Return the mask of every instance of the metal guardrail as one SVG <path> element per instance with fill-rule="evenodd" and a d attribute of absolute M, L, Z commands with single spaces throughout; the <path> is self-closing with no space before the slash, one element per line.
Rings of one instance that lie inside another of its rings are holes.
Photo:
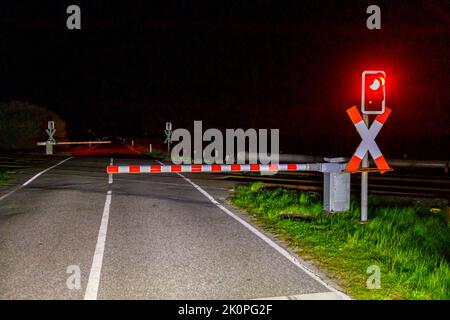
<path fill-rule="evenodd" d="M 444 169 L 448 170 L 450 167 L 450 160 L 425 160 L 403 159 L 387 159 L 387 161 L 392 167 L 415 168 L 423 168 Z M 320 162 L 324 161 L 325 157 L 321 156 L 308 155 L 288 154 L 279 154 L 279 162 L 283 163 L 294 162 L 300 162 L 304 163 L 313 162 Z M 346 163 L 351 158 L 342 158 Z M 248 153 L 246 153 L 246 157 L 248 157 Z"/>

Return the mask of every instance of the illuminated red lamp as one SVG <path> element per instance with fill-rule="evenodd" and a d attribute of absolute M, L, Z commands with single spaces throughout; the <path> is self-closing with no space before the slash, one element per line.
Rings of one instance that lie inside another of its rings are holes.
<path fill-rule="evenodd" d="M 384 71 L 363 71 L 362 76 L 362 93 L 361 110 L 363 114 L 383 114 L 385 111 L 385 97 L 386 75 Z"/>

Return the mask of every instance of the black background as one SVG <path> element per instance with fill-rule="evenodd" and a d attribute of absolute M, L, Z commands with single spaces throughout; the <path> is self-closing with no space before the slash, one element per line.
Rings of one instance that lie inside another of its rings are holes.
<path fill-rule="evenodd" d="M 203 120 L 205 128 L 281 128 L 281 151 L 292 153 L 350 156 L 360 139 L 344 110 L 354 105 L 359 106 L 361 73 L 364 69 L 381 69 L 387 72 L 387 105 L 394 110 L 377 140 L 386 157 L 433 158 L 449 158 L 449 63 L 450 51 L 449 42 L 450 20 L 449 1 L 187 1 L 38 1 L 19 1 L 0 4 L 0 100 L 25 100 L 58 112 L 67 121 L 70 137 L 83 137 L 89 128 L 99 136 L 112 135 L 136 137 L 144 136 L 163 137 L 163 126 L 166 121 L 172 121 L 175 127 L 191 127 L 193 120 Z M 82 30 L 66 29 L 66 7 L 74 3 L 81 7 Z M 374 3 L 381 7 L 382 30 L 366 29 L 366 7 Z"/>

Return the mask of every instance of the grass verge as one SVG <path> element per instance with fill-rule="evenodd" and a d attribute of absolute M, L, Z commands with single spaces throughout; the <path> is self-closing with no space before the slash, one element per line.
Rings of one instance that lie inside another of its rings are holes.
<path fill-rule="evenodd" d="M 303 258 L 312 260 L 352 297 L 358 299 L 450 299 L 450 230 L 445 213 L 445 202 L 441 200 L 423 200 L 400 198 L 369 196 L 369 222 L 364 224 L 359 223 L 359 203 L 352 202 L 350 211 L 338 214 L 323 213 L 321 197 L 317 194 L 279 188 L 264 188 L 259 182 L 251 184 L 239 186 L 231 199 L 232 203 L 252 214 L 263 227 L 285 239 Z M 367 282 L 371 274 L 367 273 L 368 266 L 379 266 L 381 273 L 381 289 L 367 289 Z M 282 218 L 286 213 L 307 215 L 314 218 L 309 222 Z"/>
<path fill-rule="evenodd" d="M 7 170 L 2 170 L 0 167 L 0 185 L 12 178 L 13 173 L 12 172 Z"/>
<path fill-rule="evenodd" d="M 164 151 L 158 150 L 154 150 L 154 151 L 150 153 L 148 152 L 144 153 L 149 156 L 153 159 L 163 161 L 167 161 L 165 160 L 170 159 L 170 154 Z"/>

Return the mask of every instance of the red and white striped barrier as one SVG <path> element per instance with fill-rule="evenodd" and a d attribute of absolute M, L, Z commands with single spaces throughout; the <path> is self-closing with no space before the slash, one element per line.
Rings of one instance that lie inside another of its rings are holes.
<path fill-rule="evenodd" d="M 171 173 L 182 172 L 186 173 L 207 172 L 266 172 L 289 171 L 321 171 L 321 164 L 315 163 L 309 164 L 270 164 L 266 165 L 258 164 L 217 164 L 205 165 L 201 164 L 187 165 L 119 165 L 107 166 L 107 173 L 111 174 L 124 173 Z"/>
<path fill-rule="evenodd" d="M 56 145 L 78 145 L 93 144 L 97 144 L 95 145 L 102 144 L 109 144 L 112 142 L 110 141 L 74 141 L 76 142 L 70 141 L 64 141 L 62 142 L 55 142 L 51 144 Z M 46 142 L 38 142 L 37 145 L 40 146 L 44 146 L 48 143 Z"/>

